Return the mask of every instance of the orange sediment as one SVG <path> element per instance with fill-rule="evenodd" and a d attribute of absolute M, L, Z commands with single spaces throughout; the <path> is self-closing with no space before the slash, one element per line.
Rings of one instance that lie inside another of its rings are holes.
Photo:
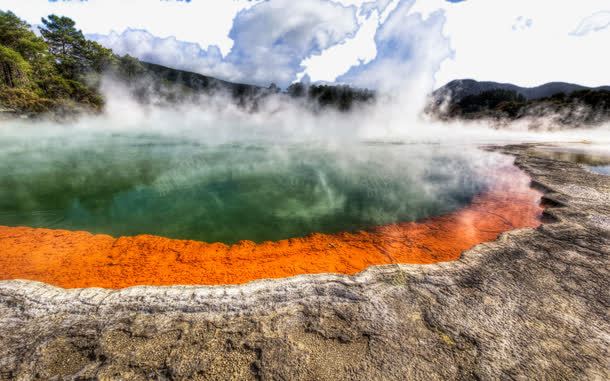
<path fill-rule="evenodd" d="M 244 241 L 233 245 L 172 239 L 149 235 L 115 238 L 111 236 L 61 230 L 38 229 L 25 227 L 0 227 L 0 280 L 23 279 L 40 281 L 66 288 L 96 287 L 121 288 L 138 285 L 204 285 L 237 284 L 264 278 L 282 278 L 301 274 L 330 273 L 355 274 L 370 266 L 396 263 L 415 264 L 428 264 L 459 259 L 461 253 L 480 243 L 496 239 L 503 232 L 517 228 L 539 226 L 542 209 L 539 205 L 540 193 L 529 187 L 529 179 L 519 171 L 509 171 L 508 175 L 485 193 L 475 197 L 469 206 L 447 214 L 418 222 L 400 223 L 379 227 L 365 232 L 330 234 L 315 234 L 305 237 L 258 244 Z"/>

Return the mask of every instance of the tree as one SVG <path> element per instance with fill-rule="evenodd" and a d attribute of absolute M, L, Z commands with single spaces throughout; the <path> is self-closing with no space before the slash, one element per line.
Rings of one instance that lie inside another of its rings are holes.
<path fill-rule="evenodd" d="M 118 74 L 123 78 L 127 80 L 133 80 L 143 75 L 146 71 L 142 64 L 138 59 L 126 54 L 118 59 Z"/>
<path fill-rule="evenodd" d="M 18 52 L 8 47 L 0 45 L 0 84 L 7 86 L 11 88 L 18 87 L 27 83 L 30 70 L 30 65 Z"/>
<path fill-rule="evenodd" d="M 513 105 L 508 108 L 513 111 L 517 108 L 525 105 L 526 99 L 523 95 L 515 91 L 502 89 L 492 89 L 478 94 L 466 96 L 457 103 L 456 108 L 458 113 L 467 114 L 471 114 L 493 110 L 502 105 L 509 103 Z"/>
<path fill-rule="evenodd" d="M 82 33 L 75 28 L 75 23 L 68 18 L 53 15 L 43 21 L 44 26 L 41 30 L 42 37 L 36 36 L 28 24 L 9 11 L 0 11 L 0 104 L 11 109 L 32 112 L 43 112 L 55 109 L 82 107 L 99 110 L 103 104 L 103 100 L 96 86 L 101 78 L 98 74 L 115 64 L 118 58 L 111 51 L 92 41 L 87 41 Z"/>
<path fill-rule="evenodd" d="M 301 82 L 296 82 L 292 84 L 287 88 L 287 93 L 292 97 L 299 98 L 297 97 L 302 97 L 306 95 L 307 89 L 305 85 Z"/>
<path fill-rule="evenodd" d="M 119 63 L 119 59 L 111 50 L 106 48 L 94 41 L 86 40 L 84 45 L 85 53 L 85 60 L 86 70 L 100 73 L 112 67 L 116 67 Z"/>
<path fill-rule="evenodd" d="M 268 88 L 268 91 L 273 94 L 276 94 L 280 92 L 280 88 L 274 83 L 271 83 Z"/>
<path fill-rule="evenodd" d="M 52 70 L 54 66 L 45 42 L 31 31 L 29 25 L 9 11 L 0 11 L 0 104 L 11 109 L 20 110 L 41 111 L 45 110 L 45 101 L 41 96 L 42 91 L 39 86 L 40 81 L 46 74 L 48 70 Z"/>
<path fill-rule="evenodd" d="M 43 41 L 39 38 L 30 30 L 30 26 L 10 11 L 0 11 L 0 45 L 8 47 L 18 52 L 26 58 L 32 58 L 36 54 L 46 50 L 46 47 Z"/>
<path fill-rule="evenodd" d="M 96 42 L 87 40 L 81 31 L 75 28 L 75 22 L 69 18 L 54 15 L 50 15 L 48 19 L 43 18 L 42 20 L 44 27 L 40 29 L 42 35 L 48 44 L 49 50 L 56 59 L 59 68 L 63 74 L 72 79 L 76 79 L 80 76 L 90 73 L 100 73 L 118 64 L 118 59 L 110 49 L 105 48 Z"/>
<path fill-rule="evenodd" d="M 28 61 L 32 71 L 33 76 L 38 79 L 50 70 L 54 64 L 48 50 L 48 46 L 43 39 L 35 35 L 30 29 L 29 25 L 9 11 L 7 12 L 0 11 L 0 45 L 11 49 L 20 55 L 24 60 Z M 6 60 L 8 52 L 5 50 L 3 54 Z"/>
<path fill-rule="evenodd" d="M 43 27 L 39 29 L 48 46 L 50 53 L 56 58 L 60 71 L 69 78 L 73 79 L 84 73 L 87 67 L 88 56 L 87 41 L 81 31 L 75 28 L 75 22 L 69 18 L 54 15 L 50 15 L 48 19 L 42 18 Z"/>

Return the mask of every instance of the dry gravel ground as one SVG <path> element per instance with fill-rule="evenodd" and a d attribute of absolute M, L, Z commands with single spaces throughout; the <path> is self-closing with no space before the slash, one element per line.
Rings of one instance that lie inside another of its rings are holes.
<path fill-rule="evenodd" d="M 477 246 L 456 262 L 422 266 L 395 265 L 372 268 L 354 277 L 324 275 L 302 276 L 276 281 L 259 281 L 242 286 L 220 287 L 140 287 L 116 291 L 89 289 L 68 291 L 33 282 L 13 281 L 0 282 L 0 379 L 14 380 L 183 380 L 269 379 L 278 380 L 356 379 L 373 380 L 442 380 L 465 379 L 496 380 L 610 380 L 609 272 L 610 234 L 610 178 L 590 173 L 575 164 L 537 157 L 531 146 L 509 146 L 501 149 L 516 156 L 516 163 L 534 178 L 533 183 L 545 191 L 545 223 L 539 228 L 507 232 L 497 241 Z"/>

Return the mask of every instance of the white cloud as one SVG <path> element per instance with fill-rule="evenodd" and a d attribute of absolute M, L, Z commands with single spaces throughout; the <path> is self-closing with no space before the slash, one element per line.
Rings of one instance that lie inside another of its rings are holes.
<path fill-rule="evenodd" d="M 202 46 L 217 45 L 224 55 L 231 49 L 233 42 L 228 36 L 233 23 L 233 19 L 238 12 L 256 5 L 258 1 L 238 0 L 172 1 L 138 0 L 99 0 L 50 2 L 46 0 L 0 0 L 0 9 L 9 9 L 31 24 L 40 24 L 40 19 L 50 14 L 57 14 L 67 16 L 75 20 L 78 27 L 86 33 L 108 34 L 114 31 L 123 31 L 128 28 L 145 30 L 158 37 L 174 37 L 179 40 L 197 43 Z"/>
<path fill-rule="evenodd" d="M 571 34 L 575 36 L 584 36 L 592 32 L 597 32 L 610 27 L 610 11 L 600 11 L 582 20 L 578 26 Z"/>
<path fill-rule="evenodd" d="M 437 87 L 455 78 L 471 78 L 509 82 L 527 86 L 558 80 L 594 86 L 610 84 L 610 55 L 605 54 L 610 37 L 608 0 L 557 1 L 553 0 L 471 0 L 455 3 L 444 0 L 416 0 L 408 12 L 403 9 L 414 0 L 272 0 L 268 1 L 226 0 L 163 1 L 151 0 L 98 0 L 59 2 L 44 0 L 0 0 L 0 9 L 9 9 L 33 24 L 40 23 L 40 17 L 55 13 L 72 17 L 85 32 L 107 35 L 104 42 L 121 53 L 128 52 L 160 63 L 245 82 L 267 84 L 272 81 L 285 85 L 300 76 L 307 75 L 314 80 L 332 81 L 336 78 L 372 85 L 389 82 L 399 67 L 401 77 L 428 74 L 419 64 L 447 57 L 435 75 Z M 387 40 L 410 47 L 412 54 L 388 54 Z M 448 54 L 446 43 L 442 36 L 449 38 L 452 55 Z M 400 22 L 392 21 L 396 12 L 402 13 Z M 398 34 L 390 33 L 390 29 L 401 30 Z"/>
<path fill-rule="evenodd" d="M 554 1 L 550 0 L 470 0 L 455 4 L 440 0 L 417 1 L 411 12 L 430 12 L 440 8 L 445 10 L 447 21 L 443 30 L 451 39 L 451 46 L 455 53 L 454 57 L 444 62 L 436 76 L 438 86 L 457 78 L 471 78 L 514 83 L 525 86 L 533 86 L 552 81 L 567 81 L 592 86 L 610 84 L 610 55 L 604 54 L 610 40 L 610 27 L 575 39 L 570 33 L 584 18 L 608 6 L 607 0 Z M 532 20 L 531 28 L 517 32 L 511 28 L 519 16 Z"/>
<path fill-rule="evenodd" d="M 526 18 L 522 16 L 518 16 L 520 17 L 517 17 L 512 27 L 513 32 L 514 31 L 520 31 L 525 30 L 531 28 L 533 24 L 533 20 L 530 18 Z"/>
<path fill-rule="evenodd" d="M 221 78 L 232 80 L 243 80 L 240 69 L 231 63 L 224 60 L 219 47 L 212 45 L 205 50 L 201 48 L 199 44 L 179 41 L 174 37 L 159 38 L 144 30 L 128 29 L 121 33 L 112 32 L 107 35 L 90 34 L 86 36 L 113 50 L 116 54 L 123 55 L 128 54 L 144 61 Z"/>
<path fill-rule="evenodd" d="M 236 14 L 229 36 L 234 43 L 228 55 L 222 56 L 218 47 L 211 45 L 204 49 L 198 44 L 179 41 L 174 37 L 159 38 L 144 30 L 128 29 L 122 33 L 111 32 L 107 35 L 89 35 L 95 40 L 112 49 L 119 54 L 130 54 L 146 61 L 214 76 L 233 81 L 266 85 L 275 82 L 282 86 L 286 86 L 296 79 L 297 73 L 303 70 L 302 61 L 342 42 L 355 35 L 359 27 L 356 16 L 356 7 L 343 5 L 325 0 L 313 0 L 302 2 L 297 2 L 290 0 L 275 0 L 271 2 L 261 2 L 251 8 L 242 10 Z"/>
<path fill-rule="evenodd" d="M 343 41 L 355 35 L 358 29 L 356 14 L 357 7 L 341 5 L 327 0 L 296 1 L 292 0 L 276 0 L 261 3 L 247 10 L 242 11 L 236 16 L 230 36 L 236 43 L 226 59 L 239 65 L 250 82 L 265 84 L 275 81 L 282 85 L 286 85 L 295 80 L 296 74 L 302 70 L 301 62 L 305 59 Z"/>
<path fill-rule="evenodd" d="M 361 63 L 368 63 L 377 56 L 377 51 L 374 37 L 379 25 L 379 16 L 376 10 L 373 10 L 366 14 L 359 14 L 359 29 L 355 36 L 348 39 L 343 43 L 332 46 L 319 54 L 307 58 L 302 62 L 303 70 L 299 75 L 299 79 L 307 75 L 313 81 L 334 82 L 339 75 L 343 74 L 356 64 Z"/>
<path fill-rule="evenodd" d="M 307 75 L 313 81 L 333 82 L 341 75 L 356 67 L 368 64 L 378 56 L 377 44 L 381 41 L 376 41 L 376 36 L 380 26 L 384 24 L 401 3 L 406 10 L 410 0 L 376 0 L 362 3 L 358 15 L 360 26 L 357 35 L 342 44 L 333 46 L 321 53 L 303 61 L 304 70 L 299 75 L 299 79 Z M 385 85 L 381 87 L 393 87 Z M 409 38 L 405 36 L 405 41 Z M 395 79 L 391 82 L 396 83 Z"/>
<path fill-rule="evenodd" d="M 353 67 L 344 75 L 337 79 L 343 82 L 351 83 L 361 87 L 378 88 L 383 90 L 402 93 L 416 91 L 425 95 L 434 85 L 433 78 L 440 65 L 451 53 L 448 40 L 442 33 L 443 26 L 445 21 L 444 14 L 439 11 L 430 14 L 424 19 L 420 13 L 415 14 L 411 12 L 412 2 L 403 1 L 391 13 L 378 30 L 375 36 L 377 55 L 370 63 Z"/>

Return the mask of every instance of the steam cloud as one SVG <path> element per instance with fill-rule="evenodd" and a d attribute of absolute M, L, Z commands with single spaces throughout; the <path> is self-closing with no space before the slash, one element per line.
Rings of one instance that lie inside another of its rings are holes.
<path fill-rule="evenodd" d="M 449 196 L 467 188 L 466 196 L 486 187 L 494 176 L 510 159 L 477 151 L 479 145 L 528 142 L 564 142 L 585 141 L 610 145 L 610 125 L 557 131 L 553 118 L 540 119 L 536 132 L 530 129 L 531 119 L 497 127 L 483 121 L 465 122 L 461 121 L 443 122 L 432 120 L 423 113 L 439 66 L 450 54 L 447 38 L 442 35 L 443 15 L 434 14 L 424 21 L 417 15 L 409 15 L 409 6 L 399 7 L 380 31 L 389 46 L 379 45 L 378 58 L 350 71 L 340 79 L 353 84 L 371 85 L 380 90 L 375 103 L 356 105 L 350 112 L 341 112 L 328 108 L 319 109 L 279 93 L 250 101 L 257 107 L 238 105 L 230 94 L 196 95 L 176 104 L 166 104 L 162 96 L 145 104 L 134 97 L 132 87 L 109 77 L 104 80 L 102 88 L 107 104 L 102 115 L 84 115 L 72 121 L 60 123 L 49 120 L 6 120 L 0 127 L 0 153 L 11 181 L 20 186 L 16 194 L 25 204 L 36 205 L 42 199 L 35 184 L 29 184 L 18 179 L 31 177 L 66 185 L 66 192 L 88 192 L 86 184 L 94 179 L 114 179 L 118 173 L 121 187 L 140 186 L 154 190 L 156 197 L 173 197 L 202 179 L 229 177 L 240 171 L 268 174 L 280 167 L 287 181 L 298 180 L 289 174 L 309 159 L 309 168 L 320 167 L 303 187 L 311 186 L 313 199 L 303 203 L 286 203 L 275 215 L 279 219 L 297 216 L 304 221 L 330 215 L 344 208 L 353 179 L 385 205 L 391 205 L 410 191 L 455 206 L 460 206 Z M 171 155 L 149 159 L 136 156 L 139 146 L 160 142 L 178 147 Z M 385 223 L 399 219 L 400 204 L 384 210 L 365 210 L 370 222 Z M 236 144 L 235 156 L 219 156 L 219 162 L 201 161 L 196 151 L 215 149 Z M 410 25 L 423 25 L 435 32 L 403 38 Z M 113 151 L 113 144 L 124 144 L 127 138 L 133 149 Z M 250 147 L 263 147 L 264 154 L 243 153 Z M 299 190 L 299 186 L 274 183 L 290 191 Z M 139 87 L 155 88 L 156 83 L 138 83 Z M 84 148 L 89 157 L 71 154 Z M 68 181 L 52 180 L 67 174 L 72 176 Z M 338 187 L 337 181 L 343 177 L 352 179 Z M 40 215 L 44 222 L 51 216 L 46 212 Z M 183 217 L 191 208 L 187 205 L 181 211 Z M 359 177 L 364 167 L 370 175 Z M 11 194 L 4 194 L 0 199 L 11 199 Z M 372 143 L 380 145 L 374 150 L 369 149 Z M 124 156 L 121 160 L 113 161 L 113 156 Z M 143 184 L 130 183 L 133 177 Z M 404 57 L 410 55 L 415 59 L 404 61 Z M 407 23 L 399 22 L 402 13 Z M 391 41 L 400 42 L 399 50 Z M 164 167 L 163 159 L 172 165 Z M 70 172 L 70 166 L 80 170 Z"/>
<path fill-rule="evenodd" d="M 78 217 L 97 213 L 100 224 L 108 227 L 97 232 L 118 235 L 147 233 L 180 238 L 233 242 L 236 234 L 252 240 L 288 238 L 338 225 L 337 218 L 352 221 L 354 228 L 427 217 L 465 206 L 473 195 L 485 190 L 503 174 L 511 158 L 476 150 L 478 145 L 530 141 L 610 141 L 607 127 L 585 130 L 550 132 L 529 130 L 527 126 L 513 125 L 499 130 L 483 123 L 442 123 L 429 120 L 420 111 L 426 99 L 414 88 L 406 88 L 347 112 L 324 109 L 312 113 L 312 107 L 280 94 L 259 99 L 256 110 L 236 104 L 229 94 L 202 95 L 174 105 L 163 104 L 162 99 L 145 105 L 132 96 L 131 89 L 108 78 L 102 86 L 108 103 L 103 115 L 87 115 L 63 124 L 49 120 L 27 121 L 4 121 L 0 131 L 0 180 L 12 185 L 0 192 L 0 224 L 37 226 L 94 230 Z M 237 178 L 240 189 L 232 200 L 218 195 L 235 192 L 235 188 L 213 190 L 216 185 Z M 160 224 L 146 225 L 141 221 L 159 221 L 164 219 L 184 225 Z M 47 196 L 51 191 L 64 196 L 50 204 Z M 268 217 L 270 212 L 273 218 L 261 223 L 251 216 Z M 271 235 L 260 226 L 276 226 Z M 195 233 L 183 236 L 187 224 Z M 254 177 L 265 178 L 264 182 L 247 180 Z M 100 208 L 112 216 L 99 215 Z M 197 232 L 206 232 L 211 235 L 196 236 Z M 299 171 L 306 171 L 304 176 L 294 176 Z M 17 203 L 24 210 L 13 210 Z M 290 230 L 298 225 L 303 230 Z"/>

